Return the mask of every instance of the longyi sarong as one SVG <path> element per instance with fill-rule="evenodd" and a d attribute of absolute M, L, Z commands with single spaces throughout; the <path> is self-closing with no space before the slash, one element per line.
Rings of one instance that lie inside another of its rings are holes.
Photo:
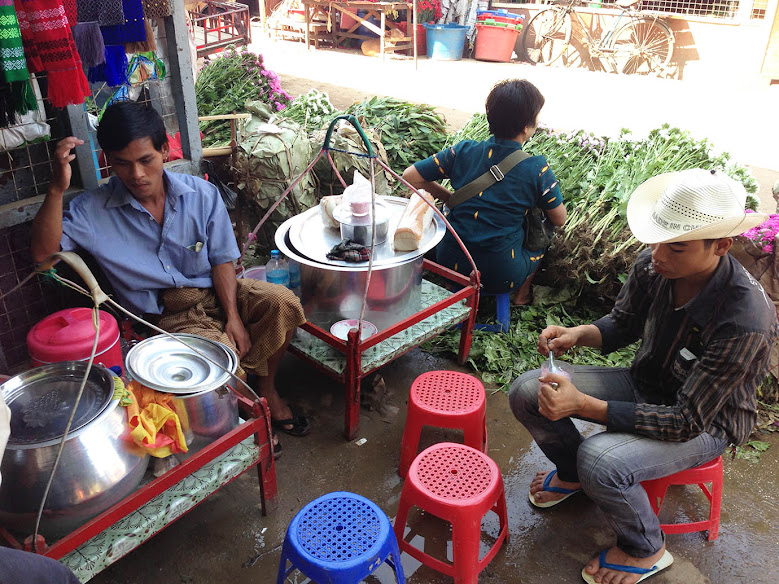
<path fill-rule="evenodd" d="M 306 321 L 300 302 L 293 292 L 285 287 L 251 279 L 237 280 L 237 306 L 240 317 L 251 339 L 251 348 L 241 361 L 236 374 L 240 376 L 245 372 L 254 373 L 261 376 L 268 375 L 267 359 L 282 346 L 289 331 Z M 165 308 L 157 324 L 161 328 L 171 333 L 184 333 L 193 334 L 221 342 L 236 350 L 225 331 L 225 315 L 213 288 L 173 288 L 162 291 L 162 300 Z"/>

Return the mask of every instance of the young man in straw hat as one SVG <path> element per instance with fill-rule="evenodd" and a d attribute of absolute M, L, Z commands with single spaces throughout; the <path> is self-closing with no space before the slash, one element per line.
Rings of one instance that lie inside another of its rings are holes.
<path fill-rule="evenodd" d="M 525 426 L 556 468 L 538 473 L 530 485 L 529 500 L 537 507 L 551 507 L 582 490 L 602 509 L 617 534 L 617 544 L 591 560 L 581 572 L 586 583 L 634 584 L 669 566 L 673 560 L 641 482 L 700 465 L 722 454 L 729 443 L 740 444 L 748 438 L 756 419 L 756 389 L 767 373 L 769 354 L 778 330 L 775 308 L 758 284 L 728 252 L 735 236 L 768 219 L 765 215 L 744 212 L 746 193 L 741 184 L 718 172 L 694 169 L 657 176 L 640 185 L 632 195 L 627 208 L 628 223 L 635 237 L 650 247 L 639 254 L 610 314 L 593 323 L 571 328 L 549 326 L 539 335 L 538 350 L 546 356 L 551 349 L 557 357 L 575 345 L 597 347 L 607 354 L 640 339 L 641 343 L 631 368 L 575 366 L 570 380 L 556 373 L 539 379 L 539 370 L 521 375 L 511 387 L 510 402 L 514 414 Z M 606 424 L 606 431 L 583 439 L 570 417 Z"/>

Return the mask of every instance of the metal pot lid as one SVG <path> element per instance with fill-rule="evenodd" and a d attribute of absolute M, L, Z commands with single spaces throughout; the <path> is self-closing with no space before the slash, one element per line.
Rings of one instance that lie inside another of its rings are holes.
<path fill-rule="evenodd" d="M 82 361 L 67 361 L 47 365 L 30 370 L 11 378 L 0 386 L 3 397 L 11 411 L 11 429 L 8 443 L 10 447 L 35 444 L 60 439 L 63 435 L 88 364 Z M 93 365 L 86 383 L 69 432 L 69 436 L 88 424 L 102 413 L 113 399 L 114 385 L 111 373 L 102 366 Z"/>
<path fill-rule="evenodd" d="M 231 381 L 232 376 L 213 364 L 215 363 L 232 373 L 237 369 L 238 359 L 233 350 L 222 343 L 195 335 L 179 333 L 172 338 L 166 335 L 159 335 L 142 341 L 128 351 L 125 361 L 127 373 L 135 380 L 147 387 L 162 392 L 180 394 L 190 394 L 223 386 Z"/>
<path fill-rule="evenodd" d="M 309 260 L 323 264 L 362 270 L 367 269 L 367 261 L 363 264 L 356 264 L 339 260 L 330 260 L 326 256 L 329 251 L 341 241 L 340 230 L 326 227 L 322 222 L 319 207 L 315 206 L 301 214 L 291 218 L 277 230 L 276 242 L 279 246 L 279 236 L 285 224 L 289 222 L 289 242 L 294 251 Z M 384 242 L 375 246 L 373 266 L 379 269 L 401 264 L 421 256 L 440 242 L 446 232 L 446 227 L 442 219 L 436 215 L 424 233 L 418 249 L 411 251 L 395 251 L 393 244 L 395 231 L 408 201 L 403 197 L 382 197 L 383 206 L 390 212 L 388 235 Z"/>

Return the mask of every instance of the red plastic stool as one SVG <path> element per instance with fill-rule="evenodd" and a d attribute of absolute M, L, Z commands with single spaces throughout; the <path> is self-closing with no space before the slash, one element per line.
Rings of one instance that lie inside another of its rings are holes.
<path fill-rule="evenodd" d="M 666 477 L 645 481 L 641 483 L 646 491 L 654 512 L 659 515 L 660 509 L 664 500 L 668 486 L 675 485 L 698 484 L 710 503 L 710 510 L 708 520 L 675 524 L 660 524 L 663 531 L 668 534 L 674 534 L 708 530 L 708 540 L 713 541 L 718 537 L 721 509 L 721 502 L 723 486 L 723 464 L 722 457 L 720 456 L 715 459 L 700 466 L 682 471 Z M 706 486 L 707 482 L 711 482 L 711 490 Z"/>
<path fill-rule="evenodd" d="M 418 455 L 412 463 L 403 487 L 394 526 L 394 530 L 401 552 L 405 551 L 422 563 L 440 572 L 453 577 L 455 584 L 476 584 L 480 573 L 493 558 L 503 543 L 508 541 L 509 535 L 503 480 L 496 464 L 484 453 L 465 445 L 445 442 L 431 446 Z M 409 510 L 413 505 L 452 524 L 452 564 L 430 556 L 404 540 L 404 533 Z M 500 530 L 495 543 L 483 559 L 479 560 L 481 533 L 481 520 L 488 511 L 493 511 L 499 516 Z"/>
<path fill-rule="evenodd" d="M 411 386 L 406 421 L 402 438 L 399 471 L 400 477 L 405 477 L 409 467 L 417 452 L 422 426 L 427 425 L 443 428 L 461 429 L 464 433 L 464 443 L 483 452 L 487 451 L 486 412 L 486 401 L 484 388 L 480 381 L 473 376 L 462 373 L 442 370 L 427 372 L 417 377 Z"/>

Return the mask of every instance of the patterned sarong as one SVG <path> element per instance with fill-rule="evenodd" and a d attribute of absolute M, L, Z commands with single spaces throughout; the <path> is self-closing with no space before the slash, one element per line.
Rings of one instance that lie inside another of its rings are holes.
<path fill-rule="evenodd" d="M 299 299 L 291 291 L 284 287 L 251 279 L 238 280 L 237 303 L 239 314 L 251 340 L 251 347 L 247 355 L 242 359 L 236 374 L 240 376 L 246 371 L 262 376 L 268 376 L 267 360 L 284 344 L 287 333 L 306 321 Z M 162 291 L 162 298 L 165 308 L 157 324 L 161 328 L 171 333 L 183 333 L 194 334 L 224 343 L 235 350 L 235 346 L 224 331 L 225 323 L 224 313 L 212 288 L 173 288 Z"/>

